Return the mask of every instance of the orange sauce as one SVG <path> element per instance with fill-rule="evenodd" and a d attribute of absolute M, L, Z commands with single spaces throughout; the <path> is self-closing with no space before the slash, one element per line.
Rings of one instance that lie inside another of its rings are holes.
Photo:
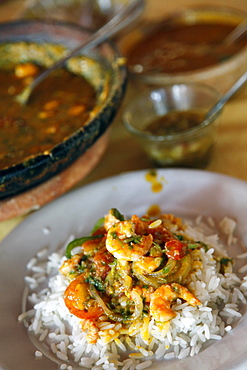
<path fill-rule="evenodd" d="M 84 77 L 71 73 L 67 69 L 63 68 L 58 70 L 45 79 L 34 91 L 27 104 L 22 106 L 16 101 L 15 96 L 22 91 L 26 83 L 26 78 L 21 78 L 17 76 L 14 70 L 0 70 L 0 97 L 1 101 L 0 110 L 0 169 L 19 163 L 29 157 L 49 150 L 84 125 L 97 101 L 96 91 Z M 38 66 L 38 73 L 41 73 L 42 68 Z"/>
<path fill-rule="evenodd" d="M 196 126 L 202 122 L 205 118 L 205 114 L 197 111 L 190 110 L 188 111 L 172 111 L 163 116 L 161 116 L 150 122 L 145 128 L 144 132 L 153 135 L 158 136 L 162 136 L 175 134 L 184 132 Z"/>
<path fill-rule="evenodd" d="M 218 23 L 209 23 L 184 24 L 171 26 L 158 26 L 155 30 L 132 47 L 127 54 L 128 64 L 130 69 L 138 73 L 146 72 L 167 73 L 174 73 L 176 74 L 209 67 L 222 62 L 230 58 L 241 50 L 247 43 L 247 35 L 237 42 L 229 46 L 225 46 L 221 41 L 236 27 L 232 24 Z"/>
<path fill-rule="evenodd" d="M 154 204 L 149 207 L 147 212 L 148 216 L 152 217 L 156 217 L 160 215 L 161 213 L 161 209 L 159 205 L 155 204 Z"/>
<path fill-rule="evenodd" d="M 154 170 L 150 170 L 150 171 L 146 173 L 145 177 L 146 181 L 150 182 L 151 183 L 151 187 L 152 191 L 156 193 L 162 191 L 163 187 L 163 183 L 162 179 L 159 179 L 158 176 L 157 172 Z"/>

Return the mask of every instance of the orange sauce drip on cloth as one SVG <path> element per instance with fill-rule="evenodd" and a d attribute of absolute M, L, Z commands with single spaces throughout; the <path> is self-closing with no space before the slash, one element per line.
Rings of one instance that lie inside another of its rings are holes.
<path fill-rule="evenodd" d="M 148 216 L 153 217 L 159 216 L 161 213 L 161 209 L 159 205 L 155 204 L 154 204 L 150 206 L 147 211 Z"/>
<path fill-rule="evenodd" d="M 224 61 L 230 58 L 247 45 L 247 35 L 243 36 L 240 40 L 226 47 L 221 41 L 236 27 L 232 24 L 214 23 L 198 23 L 192 24 L 184 24 L 171 26 L 163 25 L 159 26 L 148 35 L 131 47 L 127 53 L 128 64 L 131 69 L 138 73 L 146 72 L 165 73 L 181 73 L 206 68 Z"/>
<path fill-rule="evenodd" d="M 158 178 L 158 175 L 156 171 L 155 170 L 151 170 L 147 172 L 145 176 L 146 181 L 150 182 L 151 184 L 151 190 L 156 193 L 159 192 L 163 190 L 163 186 L 165 182 L 165 179 L 162 177 Z"/>

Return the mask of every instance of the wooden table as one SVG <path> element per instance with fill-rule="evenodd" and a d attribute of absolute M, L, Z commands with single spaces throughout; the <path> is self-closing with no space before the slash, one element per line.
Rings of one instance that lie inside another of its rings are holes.
<path fill-rule="evenodd" d="M 212 161 L 205 170 L 221 173 L 247 181 L 247 87 L 233 99 L 228 103 L 223 112 L 221 125 L 219 129 L 219 136 L 214 155 Z M 134 139 L 127 133 L 122 124 L 120 112 L 113 123 L 109 145 L 101 161 L 89 175 L 76 185 L 78 187 L 106 177 L 128 171 L 151 168 L 152 165 Z M 186 0 L 177 0 L 172 2 L 161 0 L 147 0 L 147 4 L 144 16 L 153 19 L 159 19 L 168 12 L 180 9 L 195 2 Z M 23 15 L 23 9 L 30 1 L 17 0 L 3 1 L 0 6 L 0 21 L 7 21 L 19 18 Z M 22 216 L 5 221 L 0 222 L 0 240 L 5 236 L 19 223 L 27 216 Z M 234 7 L 247 11 L 247 0 L 234 0 Z M 217 4 L 227 5 L 232 6 L 232 0 L 218 0 Z M 131 93 L 131 85 L 129 85 L 123 106 L 123 108 Z M 201 4 L 214 4 L 214 1 L 197 1 Z"/>

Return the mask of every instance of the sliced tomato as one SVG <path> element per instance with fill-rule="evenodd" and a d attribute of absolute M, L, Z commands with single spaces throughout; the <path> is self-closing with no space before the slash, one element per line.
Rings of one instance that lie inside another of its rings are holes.
<path fill-rule="evenodd" d="M 168 257 L 175 260 L 179 260 L 182 258 L 186 255 L 186 248 L 185 244 L 180 241 L 176 239 L 171 239 L 165 243 L 166 253 L 167 257 Z"/>
<path fill-rule="evenodd" d="M 71 282 L 65 291 L 64 296 L 65 305 L 66 305 L 70 312 L 71 313 L 79 318 L 84 319 L 95 320 L 100 316 L 102 315 L 103 311 L 100 307 L 96 306 L 98 305 L 92 307 L 88 310 L 78 308 L 78 304 L 79 305 L 83 306 L 83 303 L 85 300 L 85 291 L 83 295 L 82 295 L 78 293 L 82 291 L 78 287 L 79 284 L 88 285 L 84 280 L 84 276 L 83 275 L 79 275 L 78 277 Z M 88 293 L 88 297 L 86 298 L 89 298 L 89 293 L 86 289 L 86 293 Z"/>

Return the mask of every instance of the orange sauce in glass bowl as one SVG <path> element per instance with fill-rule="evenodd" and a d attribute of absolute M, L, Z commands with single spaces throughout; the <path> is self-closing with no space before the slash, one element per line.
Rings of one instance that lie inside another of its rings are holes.
<path fill-rule="evenodd" d="M 184 132 L 202 123 L 205 118 L 205 113 L 198 110 L 194 110 L 178 111 L 174 110 L 169 112 L 164 115 L 157 117 L 153 120 L 145 127 L 143 131 L 151 135 L 160 136 L 164 136 Z"/>
<path fill-rule="evenodd" d="M 172 25 L 164 23 L 157 27 L 145 37 L 131 47 L 126 54 L 130 70 L 136 73 L 159 73 L 176 74 L 203 69 L 216 65 L 227 60 L 236 54 L 247 45 L 247 35 L 243 36 L 239 41 L 228 46 L 221 42 L 235 27 L 234 23 L 208 22 L 185 24 L 176 24 Z"/>

